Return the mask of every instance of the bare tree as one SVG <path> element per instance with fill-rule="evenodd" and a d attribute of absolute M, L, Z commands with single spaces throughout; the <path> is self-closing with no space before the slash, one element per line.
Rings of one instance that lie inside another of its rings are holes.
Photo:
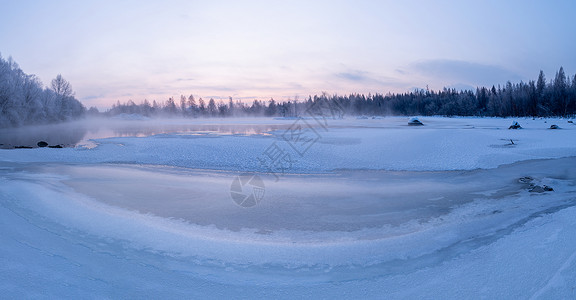
<path fill-rule="evenodd" d="M 58 74 L 56 78 L 51 81 L 51 87 L 55 94 L 61 97 L 73 97 L 74 95 L 72 88 L 69 82 L 65 80 L 62 76 L 62 75 Z"/>

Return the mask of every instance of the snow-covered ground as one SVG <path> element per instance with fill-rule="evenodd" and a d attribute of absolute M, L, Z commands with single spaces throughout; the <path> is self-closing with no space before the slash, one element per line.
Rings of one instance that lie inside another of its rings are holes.
<path fill-rule="evenodd" d="M 129 121 L 131 131 L 93 130 L 76 139 L 77 147 L 60 149 L 0 149 L 0 292 L 12 298 L 401 298 L 576 298 L 576 126 L 562 119 L 519 119 L 522 130 L 507 130 L 512 119 L 446 118 L 419 118 L 426 126 L 407 127 L 408 118 L 379 119 L 303 120 L 246 119 L 165 121 L 153 125 L 161 130 L 150 130 L 150 121 Z M 235 179 L 242 172 L 251 172 L 262 178 L 265 186 L 259 203 L 251 207 L 237 206 L 230 194 Z M 554 191 L 530 192 L 533 186 L 551 186 Z M 554 123 L 562 129 L 547 129 Z"/>

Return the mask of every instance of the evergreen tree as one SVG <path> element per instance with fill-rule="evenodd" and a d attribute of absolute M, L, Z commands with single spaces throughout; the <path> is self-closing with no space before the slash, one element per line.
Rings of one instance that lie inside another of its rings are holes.
<path fill-rule="evenodd" d="M 200 116 L 204 117 L 205 115 L 206 117 L 206 108 L 204 100 L 201 97 L 199 100 L 199 112 Z"/>
<path fill-rule="evenodd" d="M 567 110 L 568 98 L 567 100 L 568 85 L 565 73 L 564 72 L 563 67 L 560 67 L 559 71 L 557 72 L 553 84 L 552 97 L 552 109 L 555 115 L 561 115 L 563 116 L 567 114 Z"/>
<path fill-rule="evenodd" d="M 208 101 L 207 112 L 210 117 L 215 117 L 217 113 L 217 108 L 215 102 L 216 101 L 212 98 Z"/>
<path fill-rule="evenodd" d="M 187 111 L 186 107 L 187 101 L 186 97 L 183 95 L 181 95 L 180 100 L 180 112 L 185 116 Z"/>

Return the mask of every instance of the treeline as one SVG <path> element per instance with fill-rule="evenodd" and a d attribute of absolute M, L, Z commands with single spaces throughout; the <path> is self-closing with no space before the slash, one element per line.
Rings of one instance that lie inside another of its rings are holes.
<path fill-rule="evenodd" d="M 458 91 L 446 88 L 437 92 L 426 90 L 420 90 L 405 94 L 389 95 L 384 97 L 376 96 L 370 100 L 362 101 L 366 106 L 358 105 L 356 112 L 361 113 L 367 113 L 371 110 L 381 111 L 381 106 L 395 114 L 408 115 L 485 116 L 503 117 L 516 116 L 572 116 L 576 114 L 576 75 L 570 80 L 561 67 L 552 81 L 547 82 L 544 73 L 540 71 L 537 81 L 522 82 L 514 84 L 509 81 L 502 87 L 480 87 L 473 91 Z"/>
<path fill-rule="evenodd" d="M 50 88 L 44 88 L 39 79 L 34 75 L 29 75 L 23 72 L 17 64 L 10 58 L 7 61 L 0 56 L 0 128 L 9 127 L 14 127 L 24 125 L 41 124 L 72 120 L 83 116 L 85 109 L 83 105 L 75 98 L 70 83 L 65 80 L 60 74 L 52 80 Z"/>
<path fill-rule="evenodd" d="M 572 116 L 576 114 L 576 75 L 571 79 L 565 75 L 563 68 L 560 68 L 553 80 L 547 81 L 541 70 L 537 81 L 522 82 L 514 84 L 508 81 L 505 86 L 479 87 L 475 91 L 469 90 L 460 91 L 448 88 L 438 91 L 424 89 L 398 94 L 351 94 L 347 96 L 321 94 L 309 97 L 302 101 L 288 101 L 278 102 L 273 99 L 267 101 L 255 100 L 249 104 L 230 98 L 226 101 L 210 99 L 206 101 L 201 98 L 197 99 L 192 95 L 187 97 L 182 95 L 179 99 L 170 98 L 165 102 L 150 101 L 145 100 L 139 104 L 129 101 L 125 103 L 116 103 L 106 114 L 115 115 L 123 113 L 150 116 L 215 117 L 260 116 L 295 117 L 302 116 L 311 108 L 320 103 L 331 103 L 333 110 L 349 115 L 410 115 L 481 116 L 506 117 L 513 116 Z"/>
<path fill-rule="evenodd" d="M 237 100 L 235 101 L 230 97 L 227 102 L 221 101 L 216 101 L 212 98 L 206 101 L 201 98 L 197 99 L 192 95 L 187 97 L 182 95 L 178 102 L 171 98 L 164 102 L 151 101 L 145 100 L 141 103 L 137 104 L 131 100 L 124 103 L 117 102 L 105 113 L 110 116 L 121 114 L 138 114 L 146 116 L 152 116 L 171 117 L 175 116 L 188 117 L 232 117 L 255 116 L 281 116 L 296 115 L 294 103 L 289 101 L 281 103 L 277 103 L 273 98 L 268 101 L 254 100 L 251 105 Z M 298 103 L 298 107 L 303 107 L 302 103 Z"/>

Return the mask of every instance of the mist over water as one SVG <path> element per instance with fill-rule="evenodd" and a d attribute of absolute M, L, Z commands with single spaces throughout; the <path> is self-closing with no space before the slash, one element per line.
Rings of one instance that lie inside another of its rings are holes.
<path fill-rule="evenodd" d="M 161 134 L 217 135 L 262 135 L 274 130 L 287 129 L 290 124 L 272 124 L 271 119 L 267 118 L 270 124 L 262 123 L 262 121 L 250 122 L 259 118 L 243 119 L 171 119 L 123 120 L 98 118 L 55 124 L 0 129 L 0 149 L 11 149 L 15 147 L 37 147 L 37 142 L 44 141 L 51 145 L 60 145 L 64 147 L 88 146 L 93 147 L 94 143 L 90 140 L 115 137 L 144 137 Z"/>

